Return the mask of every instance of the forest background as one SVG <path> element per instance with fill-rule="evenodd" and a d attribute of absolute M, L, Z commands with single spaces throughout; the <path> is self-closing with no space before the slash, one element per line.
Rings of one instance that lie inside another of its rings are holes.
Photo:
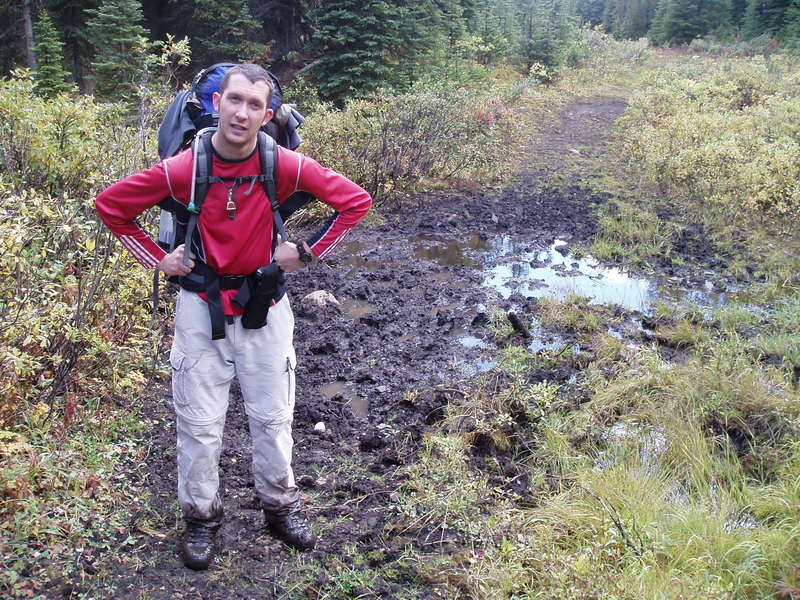
<path fill-rule="evenodd" d="M 381 86 L 408 87 L 426 69 L 458 54 L 485 63 L 505 60 L 530 66 L 536 63 L 551 67 L 564 59 L 563 49 L 579 25 L 603 26 L 604 31 L 621 39 L 649 38 L 654 44 L 698 44 L 753 39 L 763 35 L 762 43 L 776 40 L 787 46 L 800 45 L 800 0 L 423 0 L 412 2 L 389 0 L 315 2 L 311 1 L 183 0 L 171 2 L 127 0 L 84 1 L 66 0 L 6 0 L 0 7 L 1 22 L 14 24 L 0 32 L 0 72 L 22 65 L 53 81 L 39 86 L 75 85 L 80 93 L 94 92 L 99 99 L 127 97 L 138 84 L 148 54 L 170 40 L 187 40 L 192 55 L 177 75 L 185 79 L 192 71 L 217 61 L 258 57 L 274 65 L 293 64 L 303 67 L 325 101 L 365 95 Z M 707 36 L 716 42 L 702 42 Z"/>

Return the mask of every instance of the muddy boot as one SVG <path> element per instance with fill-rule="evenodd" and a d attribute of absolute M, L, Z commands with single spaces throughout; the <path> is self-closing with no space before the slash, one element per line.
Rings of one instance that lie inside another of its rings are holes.
<path fill-rule="evenodd" d="M 207 569 L 211 562 L 215 553 L 214 544 L 215 537 L 221 523 L 220 521 L 206 521 L 186 518 L 186 529 L 182 538 L 181 551 L 185 566 L 194 570 L 202 570 Z"/>
<path fill-rule="evenodd" d="M 303 551 L 313 549 L 316 542 L 316 537 L 311 530 L 307 521 L 300 513 L 299 509 L 295 508 L 284 514 L 277 514 L 269 512 L 265 510 L 265 518 L 267 526 L 271 534 L 293 548 Z"/>

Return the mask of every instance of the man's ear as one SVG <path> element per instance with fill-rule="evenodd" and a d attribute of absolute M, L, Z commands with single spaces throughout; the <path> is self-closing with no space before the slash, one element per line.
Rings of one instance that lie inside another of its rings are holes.
<path fill-rule="evenodd" d="M 261 123 L 261 127 L 265 125 L 271 120 L 274 113 L 273 109 L 269 108 L 267 108 L 264 118 Z"/>
<path fill-rule="evenodd" d="M 212 104 L 215 111 L 215 112 L 219 113 L 219 104 L 221 96 L 219 92 L 213 92 L 212 95 Z"/>

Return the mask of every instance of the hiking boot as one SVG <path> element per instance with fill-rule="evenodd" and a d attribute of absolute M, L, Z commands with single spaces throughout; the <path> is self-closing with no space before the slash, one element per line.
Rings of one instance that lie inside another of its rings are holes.
<path fill-rule="evenodd" d="M 301 551 L 313 549 L 316 542 L 316 537 L 311 530 L 306 519 L 300 513 L 300 509 L 294 509 L 284 515 L 270 513 L 265 511 L 265 520 L 270 533 L 288 545 Z"/>
<path fill-rule="evenodd" d="M 181 549 L 185 566 L 194 570 L 204 570 L 208 568 L 215 554 L 214 541 L 217 531 L 220 525 L 220 521 L 203 521 L 186 519 L 186 529 L 182 538 Z"/>

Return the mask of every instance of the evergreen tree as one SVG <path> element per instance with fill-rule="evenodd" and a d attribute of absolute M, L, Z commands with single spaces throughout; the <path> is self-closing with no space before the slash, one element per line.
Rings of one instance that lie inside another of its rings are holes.
<path fill-rule="evenodd" d="M 222 61 L 237 61 L 248 58 L 257 53 L 257 47 L 251 40 L 259 25 L 251 15 L 246 0 L 195 0 L 195 8 L 189 24 L 189 33 L 193 55 L 193 64 L 197 66 L 205 66 Z"/>
<path fill-rule="evenodd" d="M 661 0 L 651 27 L 650 36 L 653 41 L 660 44 L 685 44 L 698 37 L 705 36 L 726 28 L 730 26 L 732 9 L 730 0 Z"/>
<path fill-rule="evenodd" d="M 0 22 L 10 25 L 0 29 L 0 66 L 4 74 L 16 66 L 18 66 L 25 61 L 24 45 L 22 42 L 22 8 L 20 2 L 2 2 L 0 5 Z"/>
<path fill-rule="evenodd" d="M 522 6 L 511 0 L 475 0 L 464 12 L 468 30 L 482 40 L 487 48 L 485 61 L 493 61 L 523 54 L 524 38 L 522 31 L 526 12 L 529 8 L 530 0 L 525 1 Z"/>
<path fill-rule="evenodd" d="M 311 19 L 312 0 L 263 0 L 258 2 L 251 2 L 251 10 L 254 18 L 262 28 L 263 38 L 266 43 L 270 45 L 270 54 L 273 59 L 278 59 L 293 51 L 301 51 L 306 48 L 311 39 L 313 31 Z"/>
<path fill-rule="evenodd" d="M 571 13 L 571 8 L 566 0 L 532 0 L 528 6 L 528 12 L 525 50 L 524 56 L 529 68 L 535 63 L 539 63 L 551 68 L 558 66 L 561 62 L 563 51 L 572 36 L 572 30 L 575 26 L 575 20 Z"/>
<path fill-rule="evenodd" d="M 384 0 L 333 0 L 322 5 L 315 14 L 317 30 L 315 41 L 317 62 L 311 72 L 315 76 L 318 89 L 323 98 L 340 102 L 349 97 L 365 96 L 379 87 L 391 81 L 392 69 L 390 65 L 391 58 L 402 41 L 400 22 L 401 10 Z"/>
<path fill-rule="evenodd" d="M 90 18 L 87 27 L 90 39 L 96 50 L 95 58 L 92 64 L 93 73 L 92 77 L 95 82 L 95 94 L 100 100 L 131 100 L 137 95 L 138 81 L 143 70 L 148 43 L 144 27 L 140 24 L 142 20 L 142 10 L 138 0 L 104 0 L 98 9 L 88 11 Z"/>
<path fill-rule="evenodd" d="M 37 66 L 34 47 L 33 30 L 32 0 L 22 0 L 23 37 L 25 44 L 27 67 L 31 70 L 35 70 Z"/>
<path fill-rule="evenodd" d="M 96 0 L 48 0 L 49 12 L 54 22 L 56 29 L 60 32 L 64 45 L 65 62 L 69 64 L 73 77 L 81 92 L 88 91 L 86 79 L 91 59 L 95 51 L 94 47 L 88 38 L 86 27 L 86 21 L 88 17 L 88 11 L 96 8 L 98 4 Z"/>
<path fill-rule="evenodd" d="M 789 23 L 790 8 L 793 0 L 749 0 L 747 6 L 744 19 L 743 32 L 747 37 L 754 37 L 763 34 L 777 35 L 784 31 Z"/>
<path fill-rule="evenodd" d="M 800 47 L 800 0 L 792 0 L 792 1 L 786 12 L 786 23 L 781 33 L 784 40 L 788 45 L 796 48 Z"/>
<path fill-rule="evenodd" d="M 587 23 L 591 25 L 600 25 L 603 21 L 604 6 L 608 3 L 603 0 L 576 0 L 575 7 L 576 13 L 582 23 Z"/>
<path fill-rule="evenodd" d="M 63 44 L 47 11 L 42 11 L 34 26 L 34 48 L 37 60 L 37 70 L 35 76 L 35 86 L 37 94 L 48 98 L 71 89 L 71 87 L 67 82 L 67 73 L 63 66 Z"/>
<path fill-rule="evenodd" d="M 652 3 L 648 0 L 629 0 L 627 8 L 623 18 L 619 35 L 625 39 L 638 39 L 647 35 L 652 19 Z"/>

